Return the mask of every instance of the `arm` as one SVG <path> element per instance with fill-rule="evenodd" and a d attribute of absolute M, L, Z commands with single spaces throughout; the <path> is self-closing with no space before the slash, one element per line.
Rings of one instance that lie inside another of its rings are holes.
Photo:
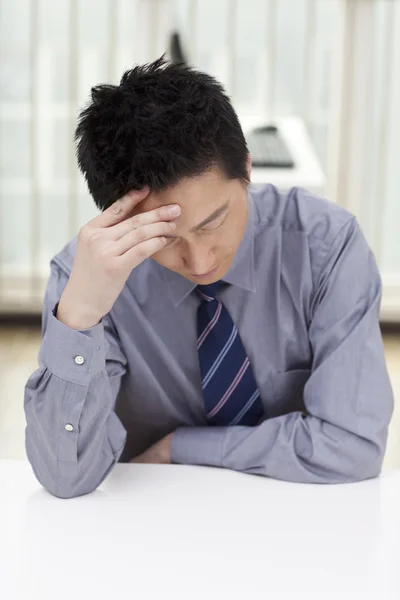
<path fill-rule="evenodd" d="M 26 440 L 26 451 L 37 479 L 53 495 L 65 498 L 82 495 L 93 491 L 102 481 L 119 458 L 125 444 L 126 432 L 113 410 L 122 377 L 125 372 L 126 361 L 110 322 L 106 316 L 99 324 L 84 331 L 77 331 L 66 326 L 54 316 L 53 311 L 67 282 L 67 276 L 53 263 L 45 298 L 43 313 L 43 339 L 39 356 L 39 367 L 28 380 L 25 390 Z M 80 365 L 75 362 L 75 356 L 82 356 L 85 362 Z M 65 430 L 67 424 L 73 425 L 73 431 Z"/>
<path fill-rule="evenodd" d="M 187 428 L 179 429 L 172 438 L 172 462 L 210 465 L 297 482 L 333 483 L 357 481 L 377 476 L 380 471 L 385 451 L 388 427 L 393 408 L 393 395 L 385 363 L 379 320 L 381 281 L 374 258 L 355 220 L 350 220 L 338 234 L 316 284 L 313 302 L 309 335 L 314 357 L 311 376 L 304 387 L 304 399 L 307 415 L 297 412 L 266 420 L 257 427 Z"/>
<path fill-rule="evenodd" d="M 31 377 L 26 386 L 25 401 L 27 454 L 38 480 L 54 495 L 62 497 L 78 496 L 92 491 L 101 483 L 122 453 L 127 434 L 113 409 L 127 363 L 109 314 L 133 269 L 146 259 L 165 246 L 168 234 L 177 226 L 172 222 L 180 213 L 180 206 L 164 207 L 136 214 L 141 202 L 149 195 L 149 188 L 130 191 L 80 229 L 71 273 L 67 276 L 53 264 L 44 304 L 43 325 L 44 336 L 39 357 L 40 367 Z M 57 313 L 52 312 L 58 302 Z"/>

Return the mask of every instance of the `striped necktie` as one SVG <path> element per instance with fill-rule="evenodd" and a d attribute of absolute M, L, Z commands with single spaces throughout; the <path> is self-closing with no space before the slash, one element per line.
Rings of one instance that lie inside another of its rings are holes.
<path fill-rule="evenodd" d="M 250 363 L 236 327 L 229 313 L 220 300 L 215 297 L 221 281 L 209 285 L 197 286 L 197 290 L 203 300 L 198 309 L 197 317 L 198 349 L 206 414 L 210 425 L 224 426 L 242 425 L 253 426 L 259 423 L 263 415 L 263 408 L 259 392 Z"/>

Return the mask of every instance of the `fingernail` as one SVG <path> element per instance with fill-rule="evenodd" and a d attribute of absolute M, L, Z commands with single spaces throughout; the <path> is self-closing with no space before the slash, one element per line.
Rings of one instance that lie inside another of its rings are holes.
<path fill-rule="evenodd" d="M 169 214 L 173 216 L 176 216 L 180 214 L 181 213 L 181 209 L 179 205 L 174 205 L 169 207 Z"/>

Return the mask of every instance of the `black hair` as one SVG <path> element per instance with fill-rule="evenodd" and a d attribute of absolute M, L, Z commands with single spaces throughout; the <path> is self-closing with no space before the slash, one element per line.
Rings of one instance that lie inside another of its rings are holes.
<path fill-rule="evenodd" d="M 78 164 L 87 181 L 89 190 L 98 208 L 105 209 L 131 189 L 139 189 L 147 185 L 151 190 L 160 191 L 176 184 L 181 178 L 199 175 L 214 167 L 218 167 L 227 179 L 240 179 L 247 183 L 247 146 L 238 118 L 221 84 L 211 76 L 183 64 L 172 64 L 161 57 L 152 63 L 139 66 L 125 72 L 119 85 L 98 85 L 91 89 L 91 101 L 80 113 L 75 135 Z"/>

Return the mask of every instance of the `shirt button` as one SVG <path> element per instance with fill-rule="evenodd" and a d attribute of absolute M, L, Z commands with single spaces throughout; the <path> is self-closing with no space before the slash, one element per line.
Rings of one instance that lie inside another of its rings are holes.
<path fill-rule="evenodd" d="M 65 426 L 65 430 L 69 431 L 70 432 L 74 430 L 74 428 L 72 424 L 68 423 Z"/>
<path fill-rule="evenodd" d="M 75 357 L 75 360 L 74 358 L 76 364 L 81 365 L 85 362 L 85 361 L 84 357 L 83 357 L 79 355 Z"/>

